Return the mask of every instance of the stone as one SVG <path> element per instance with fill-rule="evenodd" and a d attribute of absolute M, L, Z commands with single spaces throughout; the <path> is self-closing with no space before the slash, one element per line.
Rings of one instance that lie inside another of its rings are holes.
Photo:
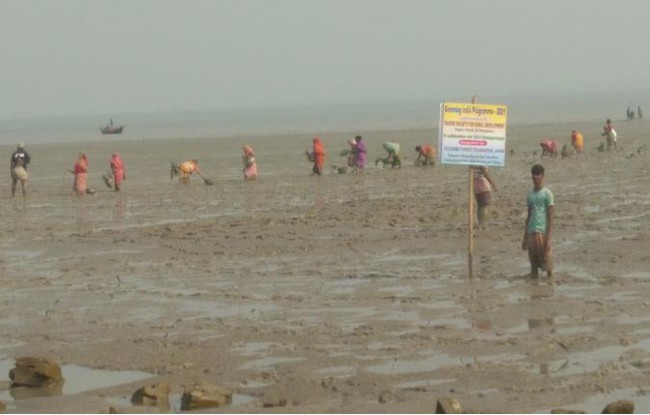
<path fill-rule="evenodd" d="M 43 388 L 63 384 L 64 381 L 59 364 L 49 359 L 29 357 L 21 357 L 16 360 L 15 368 L 10 370 L 9 375 L 12 382 L 11 387 L 17 387 L 22 386 Z"/>
<path fill-rule="evenodd" d="M 602 414 L 630 414 L 634 413 L 634 403 L 629 400 L 619 400 L 609 404 L 603 409 Z"/>
<path fill-rule="evenodd" d="M 181 399 L 181 410 L 183 411 L 207 408 L 216 408 L 228 405 L 232 402 L 232 397 L 233 391 L 215 385 L 207 384 L 202 384 L 200 385 L 195 385 L 190 388 L 186 388 Z"/>
<path fill-rule="evenodd" d="M 456 399 L 445 397 L 438 399 L 436 407 L 436 414 L 458 414 L 462 413 L 461 405 Z"/>
<path fill-rule="evenodd" d="M 4 402 L 0 401 L 0 412 L 5 412 L 6 410 L 6 406 Z"/>
<path fill-rule="evenodd" d="M 131 397 L 131 402 L 133 405 L 154 406 L 164 408 L 170 408 L 169 399 L 170 388 L 168 384 L 161 383 L 159 384 L 147 385 L 136 390 Z"/>

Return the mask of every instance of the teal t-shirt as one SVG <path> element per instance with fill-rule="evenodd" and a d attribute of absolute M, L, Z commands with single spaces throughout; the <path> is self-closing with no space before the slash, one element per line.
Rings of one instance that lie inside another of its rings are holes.
<path fill-rule="evenodd" d="M 548 188 L 544 187 L 538 191 L 532 190 L 529 191 L 527 197 L 527 205 L 531 210 L 531 214 L 527 229 L 527 234 L 538 233 L 546 234 L 547 229 L 547 217 L 548 207 L 554 205 L 554 198 L 552 193 Z"/>

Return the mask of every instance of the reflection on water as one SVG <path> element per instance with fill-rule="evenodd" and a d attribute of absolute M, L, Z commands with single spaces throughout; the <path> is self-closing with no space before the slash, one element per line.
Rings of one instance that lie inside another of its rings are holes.
<path fill-rule="evenodd" d="M 115 224 L 120 224 L 123 222 L 126 215 L 127 205 L 127 200 L 125 195 L 121 192 L 116 192 L 115 203 L 113 213 L 113 220 Z"/>

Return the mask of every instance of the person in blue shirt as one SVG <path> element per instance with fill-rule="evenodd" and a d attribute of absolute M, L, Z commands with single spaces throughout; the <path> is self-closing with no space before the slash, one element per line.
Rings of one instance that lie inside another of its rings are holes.
<path fill-rule="evenodd" d="M 548 277 L 552 276 L 553 267 L 551 245 L 553 221 L 554 198 L 552 193 L 544 184 L 544 167 L 538 164 L 532 167 L 531 172 L 534 188 L 528 192 L 527 199 L 528 212 L 525 224 L 525 231 L 522 243 L 522 249 L 527 250 L 531 268 L 531 277 L 537 278 L 539 268 L 547 272 Z"/>

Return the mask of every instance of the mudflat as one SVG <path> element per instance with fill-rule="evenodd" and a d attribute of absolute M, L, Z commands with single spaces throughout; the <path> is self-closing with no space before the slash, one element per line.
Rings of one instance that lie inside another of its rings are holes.
<path fill-rule="evenodd" d="M 92 369 L 151 374 L 148 378 L 56 397 L 13 399 L 6 390 L 1 396 L 9 412 L 105 412 L 116 402 L 126 402 L 140 385 L 167 382 L 175 395 L 194 383 L 211 383 L 232 389 L 243 399 L 214 412 L 433 412 L 438 397 L 455 397 L 468 412 L 545 412 L 558 407 L 598 411 L 615 399 L 633 399 L 639 412 L 650 412 L 650 265 L 649 124 L 637 120 L 617 123 L 619 151 L 597 152 L 602 124 L 551 124 L 508 127 L 506 167 L 489 169 L 497 184 L 485 229 L 478 229 L 474 241 L 474 278 L 469 279 L 467 253 L 468 169 L 461 166 L 413 167 L 416 144 L 436 143 L 435 130 L 361 132 L 369 147 L 369 165 L 364 175 L 335 174 L 332 167 L 346 164 L 339 153 L 355 133 L 320 134 L 327 150 L 326 175 L 314 177 L 304 152 L 311 147 L 311 136 L 297 136 L 131 141 L 33 145 L 25 138 L 32 159 L 28 198 L 9 198 L 9 174 L 1 224 L 0 358 L 8 367 L 18 356 L 45 356 L 65 365 Z M 530 279 L 527 255 L 520 248 L 526 211 L 525 195 L 532 186 L 529 167 L 540 162 L 546 167 L 546 184 L 555 195 L 554 278 Z M 572 128 L 584 131 L 586 150 L 581 156 L 540 160 L 539 142 L 547 137 L 567 144 Z M 185 188 L 169 177 L 170 162 L 198 157 L 202 173 L 215 183 L 209 187 L 197 176 Z M 79 150 L 90 156 L 89 184 L 97 193 L 80 197 L 71 195 L 71 169 Z M 119 152 L 125 161 L 127 178 L 120 193 L 107 189 L 102 181 L 112 152 Z M 400 142 L 404 159 L 402 169 L 374 167 L 374 160 L 383 156 L 382 141 Z M 242 181 L 241 147 L 246 143 L 255 147 L 260 176 L 256 182 Z M 13 147 L 2 148 L 8 159 Z"/>

